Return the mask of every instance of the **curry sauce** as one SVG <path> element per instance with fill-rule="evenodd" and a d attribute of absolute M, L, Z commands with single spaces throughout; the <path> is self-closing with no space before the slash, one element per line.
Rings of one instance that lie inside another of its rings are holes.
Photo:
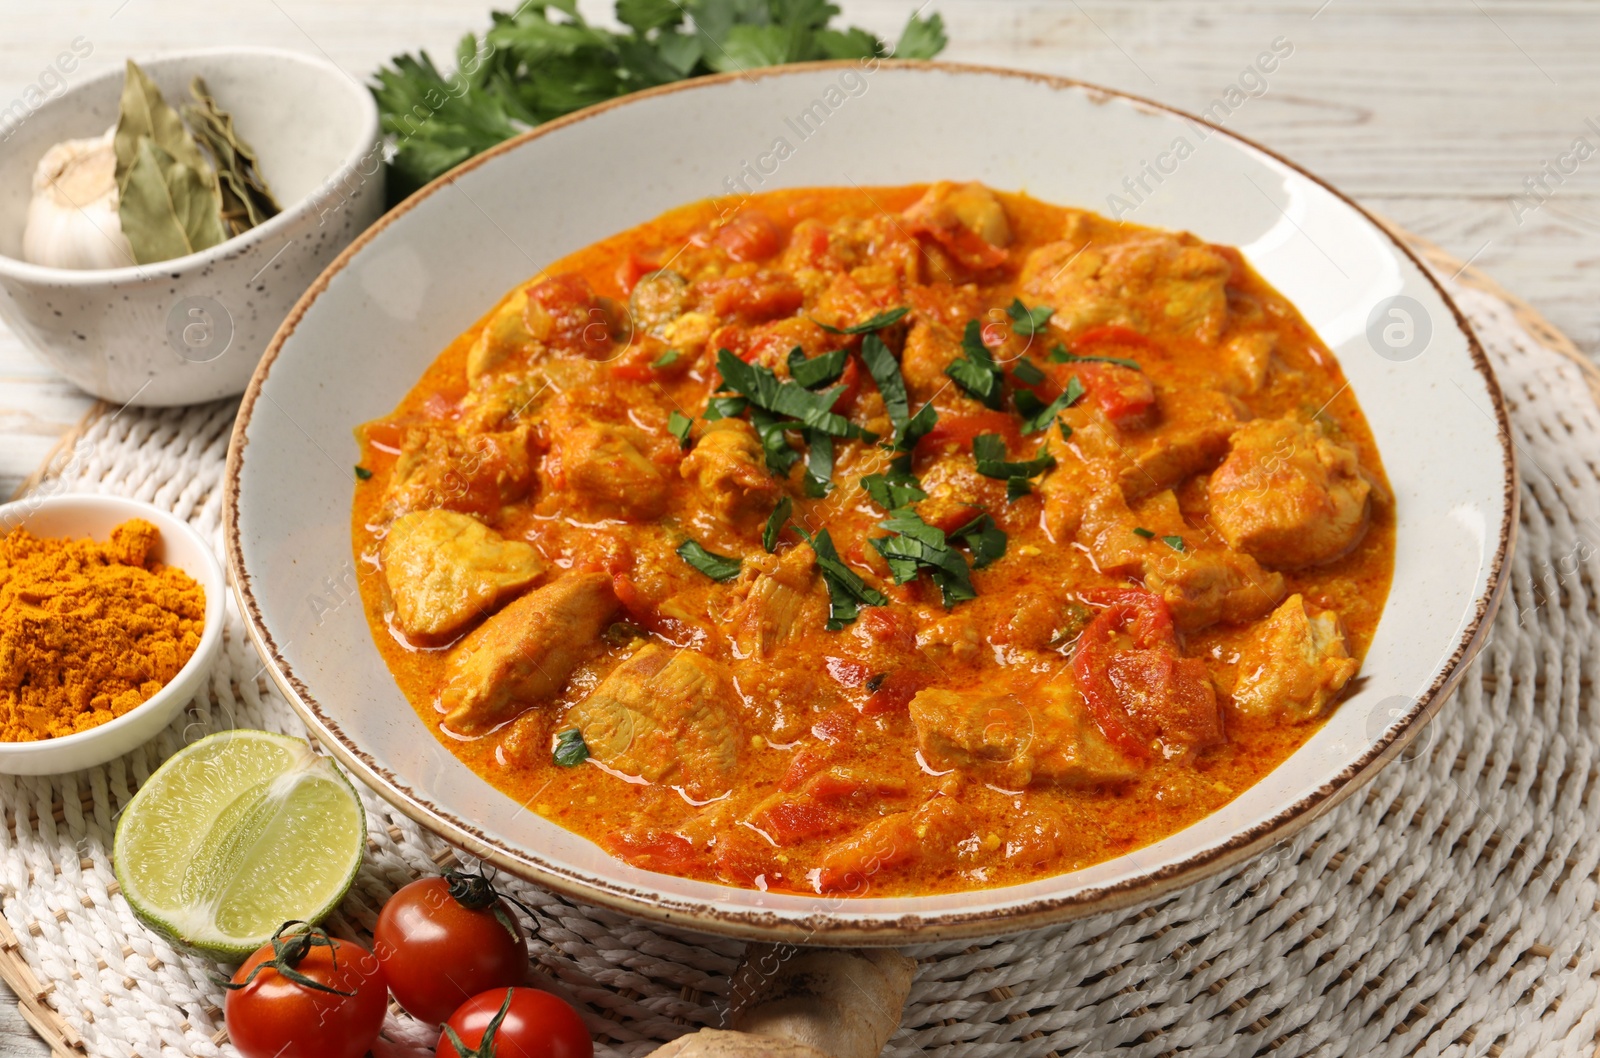
<path fill-rule="evenodd" d="M 1384 607 L 1394 556 L 1393 504 L 1371 434 L 1333 356 L 1299 314 L 1231 249 L 969 184 L 792 191 L 690 204 L 554 262 L 448 346 L 389 418 L 359 428 L 365 477 L 356 487 L 351 532 L 374 639 L 414 710 L 444 746 L 510 798 L 645 868 L 751 888 L 851 895 L 930 893 L 1016 884 L 1090 865 L 1160 839 L 1212 813 L 1282 762 L 1316 729 L 1354 677 Z"/>

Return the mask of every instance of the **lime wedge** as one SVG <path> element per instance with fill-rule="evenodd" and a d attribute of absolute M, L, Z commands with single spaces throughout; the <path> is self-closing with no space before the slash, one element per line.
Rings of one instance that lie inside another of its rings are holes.
<path fill-rule="evenodd" d="M 232 730 L 205 737 L 171 757 L 148 780 L 124 809 L 116 829 L 113 857 L 120 888 L 140 920 L 175 940 L 223 958 L 239 959 L 264 944 L 285 920 L 319 921 L 339 903 L 361 865 L 366 837 L 364 812 L 356 792 L 329 759 L 314 752 L 306 741 L 263 731 Z"/>

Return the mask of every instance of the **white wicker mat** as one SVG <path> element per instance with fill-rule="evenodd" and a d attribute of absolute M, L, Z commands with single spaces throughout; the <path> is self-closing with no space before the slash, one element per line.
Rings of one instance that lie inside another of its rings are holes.
<path fill-rule="evenodd" d="M 1595 884 L 1600 854 L 1596 607 L 1600 568 L 1600 423 L 1589 374 L 1548 346 L 1550 335 L 1483 284 L 1450 284 L 1491 354 L 1511 408 L 1524 473 L 1522 538 L 1492 641 L 1413 753 L 1300 835 L 1232 874 L 1210 880 L 1144 907 L 987 944 L 912 948 L 921 965 L 902 1027 L 887 1053 L 982 1057 L 1201 1055 L 1589 1054 L 1595 1050 L 1600 943 Z M 234 724 L 304 733 L 247 643 L 230 599 L 225 651 L 206 693 L 156 742 L 103 768 L 53 779 L 0 778 L 0 899 L 13 939 L 0 926 L 0 949 L 33 974 L 60 1053 L 101 1056 L 228 1055 L 214 964 L 179 952 L 138 925 L 116 888 L 108 852 L 117 809 L 168 754 L 198 735 Z M 531 928 L 537 968 L 584 1009 L 606 1055 L 638 1055 L 695 1026 L 715 1023 L 741 944 L 690 938 L 513 884 L 516 895 L 539 913 Z M 99 418 L 38 488 L 125 493 L 177 511 L 220 543 L 220 480 L 234 404 L 158 412 L 129 410 Z M 448 851 L 373 795 L 365 795 L 371 834 L 369 858 L 332 928 L 363 935 L 385 897 Z M 383 1054 L 431 1054 L 431 1038 L 394 1016 Z"/>

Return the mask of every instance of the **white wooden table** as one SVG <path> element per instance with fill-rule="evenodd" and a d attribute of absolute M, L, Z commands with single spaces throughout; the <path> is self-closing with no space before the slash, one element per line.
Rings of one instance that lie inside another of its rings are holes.
<path fill-rule="evenodd" d="M 1540 309 L 1594 359 L 1600 354 L 1600 101 L 1600 4 L 1586 0 L 1309 0 L 1281 4 L 1250 0 L 928 0 L 945 16 L 952 44 L 945 57 L 1064 74 L 1134 92 L 1189 110 L 1203 110 L 1235 85 L 1253 92 L 1225 123 L 1300 162 L 1374 209 L 1488 272 Z M 486 24 L 487 12 L 441 0 L 147 0 L 0 0 L 0 109 L 22 94 L 55 55 L 81 35 L 94 49 L 77 78 L 162 49 L 251 42 L 320 52 L 360 79 L 391 54 L 424 47 L 445 61 L 463 32 Z M 0 326 L 0 498 L 11 492 L 94 403 L 37 362 Z M 848 20 L 892 37 L 916 4 L 910 0 L 838 0 Z M 0 1058 L 45 1053 L 5 1002 L 0 1002 Z M 1253 58 L 1282 37 L 1294 50 L 1263 83 L 1240 80 Z M 1582 137 L 1594 154 L 1558 182 L 1546 174 Z M 589 16 L 604 19 L 610 0 L 583 0 Z"/>

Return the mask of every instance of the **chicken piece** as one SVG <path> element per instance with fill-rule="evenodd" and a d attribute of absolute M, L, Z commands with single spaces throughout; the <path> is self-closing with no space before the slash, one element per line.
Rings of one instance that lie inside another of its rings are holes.
<path fill-rule="evenodd" d="M 712 509 L 725 519 L 731 519 L 741 514 L 771 510 L 779 491 L 778 482 L 766 468 L 764 451 L 755 430 L 747 421 L 737 418 L 726 418 L 710 422 L 693 449 L 680 465 L 680 473 L 686 479 L 694 481 Z"/>
<path fill-rule="evenodd" d="M 381 549 L 382 566 L 399 625 L 406 634 L 436 641 L 448 637 L 538 579 L 548 567 L 535 548 L 522 541 L 508 540 L 469 515 L 447 510 L 408 512 L 390 526 Z"/>
<path fill-rule="evenodd" d="M 1132 779 L 1140 768 L 1110 744 L 1088 716 L 1081 695 L 1065 676 L 1027 695 L 994 692 L 982 687 L 961 691 L 925 688 L 911 700 L 909 709 L 923 759 L 934 769 L 957 768 L 1013 790 L 1036 784 L 1083 785 Z"/>
<path fill-rule="evenodd" d="M 737 657 L 769 656 L 798 632 L 823 628 L 826 622 L 828 606 L 817 575 L 813 551 L 808 546 L 789 549 L 779 558 L 764 556 L 746 562 L 747 571 L 733 587 L 731 603 L 722 631 L 732 639 Z"/>
<path fill-rule="evenodd" d="M 719 663 L 692 650 L 678 650 L 650 642 L 616 667 L 589 695 L 571 709 L 567 717 L 580 730 L 593 758 L 611 769 L 652 782 L 673 784 L 698 801 L 723 795 L 730 787 L 738 758 L 739 730 L 731 708 L 736 699 L 728 673 Z"/>
<path fill-rule="evenodd" d="M 1335 612 L 1308 608 L 1299 594 L 1294 594 L 1251 631 L 1251 637 L 1240 652 L 1233 703 L 1242 714 L 1264 718 L 1284 718 L 1296 724 L 1320 717 L 1359 669 L 1359 663 L 1349 656 L 1341 623 Z"/>
<path fill-rule="evenodd" d="M 566 490 L 597 515 L 625 520 L 652 520 L 666 511 L 669 495 L 669 481 L 663 470 L 645 454 L 648 444 L 642 432 L 635 427 L 610 423 L 570 413 L 551 418 L 552 452 L 544 467 L 553 489 Z"/>
<path fill-rule="evenodd" d="M 1251 557 L 1222 547 L 1188 546 L 1180 553 L 1157 541 L 1148 541 L 1142 567 L 1145 586 L 1166 602 L 1180 631 L 1193 632 L 1217 623 L 1244 624 L 1270 611 L 1284 596 L 1286 588 L 1282 574 L 1264 569 Z"/>
<path fill-rule="evenodd" d="M 1059 543 L 1069 543 L 1077 537 L 1086 519 L 1097 527 L 1124 522 L 1132 518 L 1123 491 L 1123 482 L 1136 472 L 1124 446 L 1115 437 L 1115 430 L 1100 418 L 1086 418 L 1079 416 L 1070 438 L 1063 438 L 1057 429 L 1046 431 L 1047 450 L 1057 463 L 1040 482 L 1039 490 L 1043 503 L 1043 524 L 1051 539 Z"/>
<path fill-rule="evenodd" d="M 1237 391 L 1247 394 L 1256 393 L 1264 387 L 1275 363 L 1278 337 L 1273 331 L 1248 331 L 1231 336 L 1225 344 L 1223 352 L 1225 360 L 1230 366 Z"/>
<path fill-rule="evenodd" d="M 1239 423 L 1238 409 L 1225 395 L 1213 390 L 1202 390 L 1186 394 L 1183 401 L 1160 400 L 1162 423 L 1149 439 L 1135 448 L 1131 466 L 1124 469 L 1120 478 L 1124 494 L 1131 501 L 1173 487 L 1192 475 L 1212 470 L 1228 453 L 1230 439 Z"/>
<path fill-rule="evenodd" d="M 468 353 L 466 368 L 469 385 L 476 385 L 480 379 L 509 361 L 527 362 L 534 354 L 537 343 L 524 322 L 524 314 L 527 304 L 527 290 L 519 289 L 511 294 L 484 324 Z"/>
<path fill-rule="evenodd" d="M 1227 258 L 1188 233 L 1144 232 L 1128 237 L 1101 221 L 1069 226 L 1069 238 L 1034 249 L 1023 265 L 1018 286 L 1026 298 L 1056 308 L 1051 325 L 1071 335 L 1096 325 L 1117 324 L 1145 333 L 1157 328 L 1170 329 L 1214 345 L 1226 329 L 1228 309 L 1226 285 L 1233 269 Z"/>
<path fill-rule="evenodd" d="M 504 505 L 521 499 L 529 493 L 533 480 L 532 461 L 529 454 L 530 430 L 526 425 L 507 431 L 473 433 L 444 426 L 411 426 L 405 430 L 384 503 L 391 514 L 440 508 L 475 514 L 491 520 Z"/>
<path fill-rule="evenodd" d="M 979 270 L 997 267 L 1008 259 L 1004 249 L 1011 244 L 1012 234 L 1004 208 L 993 192 L 981 183 L 973 182 L 959 184 L 948 181 L 939 181 L 931 186 L 918 201 L 905 210 L 903 215 L 911 232 L 930 236 L 966 267 Z"/>
<path fill-rule="evenodd" d="M 945 389 L 954 389 L 944 371 L 962 354 L 959 338 L 936 325 L 920 320 L 912 325 L 907 335 L 901 359 L 901 368 L 913 409 L 918 407 Z"/>
<path fill-rule="evenodd" d="M 1330 439 L 1318 422 L 1306 423 L 1288 415 L 1282 419 L 1253 421 L 1239 428 L 1232 437 L 1230 454 L 1210 477 L 1211 522 L 1232 548 L 1251 555 L 1270 568 L 1295 568 L 1322 564 L 1343 556 L 1361 541 L 1369 522 L 1371 484 L 1363 476 L 1355 450 Z"/>
<path fill-rule="evenodd" d="M 600 573 L 570 573 L 515 600 L 477 628 L 451 650 L 447 663 L 447 678 L 439 697 L 448 729 L 463 735 L 481 734 L 514 717 L 521 709 L 557 695 L 578 666 L 597 650 L 599 637 L 619 608 L 609 577 Z"/>
<path fill-rule="evenodd" d="M 598 380 L 604 367 L 600 363 L 578 358 L 558 358 L 539 361 L 522 370 L 498 372 L 483 376 L 462 400 L 461 428 L 470 432 L 504 431 L 523 423 L 532 423 L 548 403 L 562 393 Z"/>

